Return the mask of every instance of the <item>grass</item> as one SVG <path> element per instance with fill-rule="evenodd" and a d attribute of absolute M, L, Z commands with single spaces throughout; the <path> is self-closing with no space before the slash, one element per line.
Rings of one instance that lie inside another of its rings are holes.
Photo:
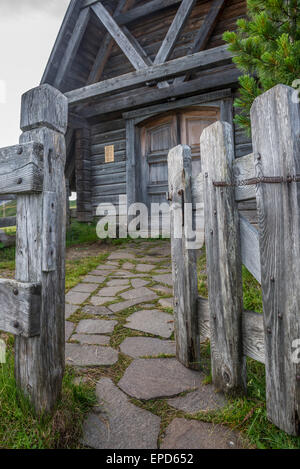
<path fill-rule="evenodd" d="M 8 339 L 7 363 L 0 366 L 0 449 L 54 449 L 63 448 L 68 449 L 80 447 L 79 441 L 81 436 L 83 420 L 86 414 L 97 402 L 93 388 L 86 383 L 74 384 L 75 374 L 69 367 L 66 371 L 63 382 L 62 396 L 52 416 L 44 416 L 38 417 L 34 412 L 29 402 L 17 389 L 14 376 L 13 351 L 13 338 Z"/>

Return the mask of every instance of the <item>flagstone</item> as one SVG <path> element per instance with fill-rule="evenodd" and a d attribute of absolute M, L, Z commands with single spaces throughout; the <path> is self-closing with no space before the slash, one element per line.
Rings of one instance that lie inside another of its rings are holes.
<path fill-rule="evenodd" d="M 105 304 L 116 300 L 116 298 L 114 297 L 107 297 L 93 296 L 90 300 L 91 304 L 95 306 L 101 306 Z"/>
<path fill-rule="evenodd" d="M 81 320 L 78 325 L 76 331 L 77 333 L 90 334 L 105 334 L 112 333 L 114 329 L 114 328 L 117 324 L 117 321 L 112 320 L 94 319 L 89 319 L 85 320 Z"/>
<path fill-rule="evenodd" d="M 82 310 L 84 313 L 92 315 L 99 315 L 103 316 L 110 315 L 113 313 L 106 307 L 102 306 L 96 306 L 86 305 Z"/>
<path fill-rule="evenodd" d="M 128 270 L 135 270 L 135 266 L 136 268 L 135 264 L 134 264 L 127 262 L 123 264 L 122 267 L 123 269 Z"/>
<path fill-rule="evenodd" d="M 134 299 L 121 302 L 109 305 L 108 307 L 113 313 L 117 313 L 134 306 L 139 305 L 143 306 L 142 303 L 148 302 L 156 299 L 157 297 L 155 293 L 152 293 L 151 297 L 150 295 L 146 297 L 141 297 Z"/>
<path fill-rule="evenodd" d="M 152 271 L 155 267 L 154 265 L 144 264 L 139 264 L 136 266 L 136 270 L 139 272 L 148 272 Z"/>
<path fill-rule="evenodd" d="M 166 430 L 165 437 L 161 445 L 161 449 L 185 449 L 183 450 L 192 449 L 242 449 L 243 447 L 242 441 L 238 433 L 234 432 L 227 427 L 222 425 L 218 425 L 194 420 L 189 420 L 181 418 L 175 418 L 167 428 Z"/>
<path fill-rule="evenodd" d="M 116 286 L 125 286 L 125 287 L 130 285 L 130 284 L 129 280 L 123 279 L 116 279 L 114 280 L 109 280 L 111 281 L 107 282 L 107 286 L 111 287 Z"/>
<path fill-rule="evenodd" d="M 108 260 L 118 260 L 135 259 L 135 255 L 134 254 L 122 251 L 118 251 L 120 252 L 115 252 L 111 254 L 108 258 Z"/>
<path fill-rule="evenodd" d="M 69 319 L 77 310 L 78 312 L 79 307 L 75 305 L 72 305 L 68 303 L 66 303 L 65 306 L 65 319 Z"/>
<path fill-rule="evenodd" d="M 110 341 L 110 337 L 102 335 L 84 334 L 76 334 L 72 336 L 72 340 L 79 342 L 82 344 L 91 345 L 109 345 Z"/>
<path fill-rule="evenodd" d="M 157 285 L 152 287 L 151 288 L 151 289 L 157 292 L 159 292 L 168 295 L 173 296 L 173 289 L 171 289 L 167 287 L 161 285 Z"/>
<path fill-rule="evenodd" d="M 88 276 L 84 277 L 83 282 L 88 283 L 95 283 L 102 284 L 106 279 L 106 277 L 102 276 L 86 275 Z"/>
<path fill-rule="evenodd" d="M 103 297 L 110 297 L 118 295 L 119 292 L 124 291 L 127 287 L 123 285 L 124 286 L 117 286 L 109 287 L 105 287 L 100 290 L 99 291 L 97 295 Z"/>
<path fill-rule="evenodd" d="M 66 296 L 65 301 L 66 299 L 66 302 L 71 304 L 74 305 L 79 305 L 85 302 L 89 297 L 91 293 L 84 293 L 74 292 L 70 291 Z"/>
<path fill-rule="evenodd" d="M 83 445 L 96 449 L 104 449 L 123 450 L 130 449 L 134 450 L 139 449 L 156 449 L 160 428 L 160 418 L 148 411 L 136 406 L 130 402 L 127 396 L 115 386 L 109 378 L 103 378 L 97 383 L 96 392 L 99 404 L 98 412 L 89 414 L 83 425 Z"/>
<path fill-rule="evenodd" d="M 156 275 L 152 278 L 157 282 L 158 282 L 171 286 L 173 286 L 172 274 L 164 274 L 162 275 Z"/>
<path fill-rule="evenodd" d="M 201 373 L 186 368 L 175 359 L 170 358 L 159 358 L 155 359 L 137 359 L 132 362 L 126 370 L 118 385 L 128 395 L 137 399 L 147 400 L 165 397 L 175 396 L 186 391 L 193 390 L 201 385 L 203 377 Z"/>
<path fill-rule="evenodd" d="M 149 284 L 149 281 L 148 281 L 141 279 L 133 279 L 131 282 L 133 288 L 140 288 L 145 286 Z"/>
<path fill-rule="evenodd" d="M 146 337 L 129 337 L 124 340 L 120 346 L 121 352 L 129 356 L 135 358 L 148 357 L 156 357 L 162 355 L 176 355 L 176 347 L 174 341 L 168 341 L 154 338 Z"/>
<path fill-rule="evenodd" d="M 185 412 L 190 414 L 194 414 L 198 412 L 210 411 L 220 409 L 226 405 L 226 400 L 223 394 L 215 392 L 214 386 L 212 385 L 201 384 L 197 390 L 186 395 L 182 397 L 178 397 L 168 400 L 168 404 L 177 409 Z"/>
<path fill-rule="evenodd" d="M 103 366 L 110 366 L 115 364 L 118 360 L 118 352 L 110 347 L 99 346 L 93 345 L 85 345 L 66 343 L 66 363 L 69 365 L 82 367 Z"/>
<path fill-rule="evenodd" d="M 174 305 L 173 304 L 173 298 L 163 298 L 159 300 L 159 303 L 161 307 L 168 309 L 173 309 Z"/>
<path fill-rule="evenodd" d="M 129 300 L 142 297 L 147 297 L 155 295 L 155 298 L 157 298 L 156 294 L 154 293 L 149 289 L 145 287 L 140 287 L 142 288 L 132 289 L 120 294 L 120 296 L 126 300 Z"/>
<path fill-rule="evenodd" d="M 99 286 L 98 284 L 86 283 L 80 283 L 70 290 L 71 292 L 90 293 L 90 294 L 94 292 Z"/>
<path fill-rule="evenodd" d="M 65 341 L 68 341 L 72 335 L 74 331 L 75 328 L 75 324 L 71 322 L 67 321 L 65 321 Z"/>
<path fill-rule="evenodd" d="M 172 316 L 159 310 L 154 309 L 152 310 L 144 310 L 138 311 L 134 313 L 129 317 L 125 326 L 127 328 L 132 329 L 166 338 L 169 338 L 172 334 L 174 330 L 174 321 Z"/>

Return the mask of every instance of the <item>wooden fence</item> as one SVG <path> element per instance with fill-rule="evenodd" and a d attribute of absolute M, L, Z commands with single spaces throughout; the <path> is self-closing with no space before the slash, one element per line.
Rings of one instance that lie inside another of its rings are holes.
<path fill-rule="evenodd" d="M 279 85 L 257 98 L 252 107 L 251 116 L 254 153 L 235 160 L 232 127 L 228 123 L 218 122 L 205 129 L 201 137 L 202 174 L 193 181 L 191 174 L 191 156 L 189 147 L 179 146 L 169 152 L 169 191 L 172 199 L 171 210 L 171 231 L 174 290 L 174 305 L 178 359 L 187 367 L 200 369 L 199 342 L 210 337 L 213 381 L 217 389 L 234 395 L 246 392 L 247 384 L 246 355 L 266 365 L 267 410 L 269 419 L 281 429 L 292 435 L 300 435 L 300 356 L 295 349 L 300 337 L 300 106 L 292 101 L 293 88 Z M 188 248 L 194 221 L 182 214 L 185 203 L 191 201 L 198 204 L 198 218 L 203 210 L 205 217 L 205 238 L 209 295 L 209 300 L 198 297 L 196 253 Z M 243 310 L 242 262 L 261 284 L 263 300 L 263 314 Z M 238 202 L 257 199 L 259 228 L 251 225 L 238 211 Z"/>
<path fill-rule="evenodd" d="M 64 136 L 67 129 L 68 105 L 66 97 L 57 90 L 47 84 L 27 92 L 22 98 L 21 127 L 23 132 L 19 145 L 0 150 L 0 200 L 2 195 L 12 194 L 17 195 L 16 280 L 0 280 L 0 330 L 15 334 L 15 372 L 17 383 L 24 393 L 29 396 L 37 412 L 41 413 L 52 410 L 60 394 L 64 369 L 64 350 L 65 336 L 64 332 L 65 282 L 65 224 L 66 199 L 64 170 L 66 153 Z"/>

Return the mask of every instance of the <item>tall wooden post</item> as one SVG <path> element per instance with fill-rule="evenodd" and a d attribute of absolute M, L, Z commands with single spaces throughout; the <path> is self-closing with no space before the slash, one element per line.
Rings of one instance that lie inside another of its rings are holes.
<path fill-rule="evenodd" d="M 192 204 L 192 160 L 190 147 L 183 145 L 179 145 L 169 151 L 168 161 L 169 187 L 171 230 L 172 268 L 173 273 L 175 328 L 177 356 L 178 360 L 184 365 L 189 368 L 196 369 L 200 369 L 200 339 L 199 335 L 197 302 L 198 296 L 196 251 L 188 248 L 189 228 L 192 232 L 192 217 L 186 217 L 185 204 Z M 189 227 L 186 224 L 189 218 Z"/>
<path fill-rule="evenodd" d="M 25 394 L 29 396 L 37 412 L 39 413 L 52 411 L 60 395 L 64 370 L 64 351 L 65 259 L 65 240 L 66 190 L 64 173 L 66 153 L 64 136 L 67 129 L 68 103 L 64 95 L 49 85 L 43 85 L 24 94 L 22 98 L 21 127 L 23 133 L 20 139 L 20 144 L 33 141 L 44 145 L 43 193 L 18 196 L 17 208 L 16 281 L 41 284 L 40 321 L 40 336 L 30 338 L 16 337 L 15 352 L 15 373 L 17 382 Z"/>
<path fill-rule="evenodd" d="M 239 220 L 239 216 L 235 198 L 235 188 L 229 185 L 233 183 L 233 168 L 234 150 L 232 126 L 225 122 L 217 122 L 204 130 L 201 137 L 201 145 L 202 165 L 204 177 L 204 195 L 205 229 L 209 294 L 211 339 L 211 354 L 213 381 L 217 388 L 229 394 L 238 394 L 246 390 L 246 364 L 242 344 L 242 324 L 243 302 Z M 217 181 L 223 182 L 224 187 L 215 187 L 213 183 Z"/>
<path fill-rule="evenodd" d="M 300 435 L 300 365 L 293 355 L 298 347 L 300 336 L 300 182 L 296 180 L 296 175 L 300 176 L 300 106 L 292 100 L 294 89 L 279 84 L 255 100 L 251 112 L 251 116 L 254 152 L 256 159 L 256 173 L 258 177 L 276 178 L 275 183 L 265 182 L 258 185 L 257 196 L 259 223 L 261 268 L 264 315 L 266 382 L 267 406 L 268 416 L 275 425 L 290 434 Z"/>
<path fill-rule="evenodd" d="M 76 180 L 77 202 L 77 219 L 81 222 L 89 222 L 93 220 L 92 193 L 91 168 L 90 150 L 90 129 L 86 127 L 75 131 L 75 160 Z"/>

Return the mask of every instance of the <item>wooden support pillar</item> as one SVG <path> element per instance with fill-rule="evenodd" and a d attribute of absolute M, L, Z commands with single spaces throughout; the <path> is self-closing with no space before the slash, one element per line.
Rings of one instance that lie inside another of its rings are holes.
<path fill-rule="evenodd" d="M 178 360 L 185 366 L 189 368 L 198 370 L 200 367 L 200 345 L 197 304 L 198 296 L 196 251 L 188 249 L 189 227 L 192 229 L 191 223 L 187 226 L 188 217 L 185 217 L 185 204 L 192 204 L 192 160 L 190 147 L 183 145 L 178 145 L 169 152 L 168 158 L 169 198 L 171 202 L 170 208 L 171 230 L 172 268 L 173 273 L 175 329 L 176 345 L 176 352 Z"/>
<path fill-rule="evenodd" d="M 77 202 L 77 219 L 81 222 L 91 222 L 93 219 L 92 194 L 91 169 L 90 148 L 90 129 L 88 128 L 77 129 L 75 135 L 75 162 L 76 180 Z"/>
<path fill-rule="evenodd" d="M 242 269 L 240 244 L 239 215 L 235 198 L 235 188 L 229 185 L 233 182 L 233 170 L 234 150 L 232 126 L 225 122 L 217 122 L 204 130 L 201 137 L 202 168 L 204 176 L 204 195 L 205 229 L 209 294 L 211 338 L 211 355 L 213 382 L 218 389 L 230 394 L 238 394 L 246 391 L 246 364 L 242 344 L 242 318 L 243 308 Z M 214 181 L 222 181 L 226 187 L 217 187 L 213 185 Z"/>
<path fill-rule="evenodd" d="M 41 285 L 40 314 L 40 335 L 32 338 L 16 337 L 15 348 L 15 372 L 17 383 L 26 395 L 28 395 L 38 413 L 51 412 L 60 396 L 65 362 L 65 334 L 64 330 L 65 314 L 65 224 L 66 192 L 64 172 L 66 153 L 64 136 L 67 128 L 68 104 L 64 95 L 49 85 L 43 85 L 24 94 L 22 98 L 21 123 L 22 135 L 20 139 L 21 146 L 27 142 L 37 142 L 43 144 L 43 192 L 21 195 L 17 197 L 16 281 Z"/>
<path fill-rule="evenodd" d="M 293 101 L 294 89 L 283 85 L 278 85 L 255 100 L 251 110 L 251 117 L 254 153 L 256 160 L 256 177 L 281 178 L 283 182 L 271 183 L 266 182 L 258 185 L 256 194 L 258 207 L 262 290 L 263 295 L 266 379 L 267 411 L 269 419 L 281 429 L 290 434 L 300 435 L 300 365 L 298 356 L 300 333 L 300 317 L 299 313 L 300 297 L 300 183 L 293 179 L 300 175 L 300 110 L 299 103 Z"/>

